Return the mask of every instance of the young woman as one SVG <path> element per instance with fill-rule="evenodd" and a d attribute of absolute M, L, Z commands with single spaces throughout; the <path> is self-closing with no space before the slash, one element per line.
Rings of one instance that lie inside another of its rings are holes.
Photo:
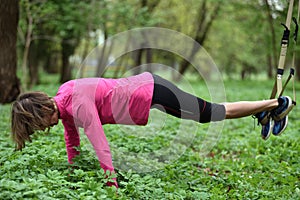
<path fill-rule="evenodd" d="M 150 108 L 157 108 L 167 113 L 180 118 L 193 120 L 202 123 L 227 119 L 238 118 L 251 115 L 255 115 L 262 126 L 262 138 L 267 139 L 272 131 L 275 136 L 281 134 L 287 125 L 287 115 L 291 108 L 292 102 L 289 97 L 281 97 L 277 99 L 258 101 L 247 101 L 219 104 L 211 103 L 187 93 L 181 90 L 168 81 L 158 76 L 146 72 L 139 75 L 118 79 L 88 78 L 73 80 L 65 83 L 60 87 L 56 96 L 50 97 L 42 92 L 35 92 L 25 93 L 19 96 L 12 106 L 12 135 L 13 139 L 16 144 L 16 149 L 20 150 L 25 147 L 25 141 L 31 141 L 30 135 L 37 130 L 43 130 L 57 124 L 60 118 L 64 127 L 64 133 L 68 157 L 68 162 L 72 164 L 72 159 L 80 153 L 73 147 L 80 146 L 78 127 L 83 127 L 86 135 L 93 146 L 101 166 L 105 171 L 108 170 L 114 172 L 110 150 L 107 140 L 102 127 L 103 124 L 122 124 L 143 125 L 147 124 Z M 117 186 L 117 182 L 110 184 Z"/>

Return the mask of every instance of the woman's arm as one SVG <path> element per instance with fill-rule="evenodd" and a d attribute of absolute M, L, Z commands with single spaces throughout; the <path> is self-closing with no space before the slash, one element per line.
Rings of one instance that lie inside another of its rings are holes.
<path fill-rule="evenodd" d="M 87 108 L 83 105 L 79 106 L 76 115 L 77 118 L 81 123 L 84 129 L 84 131 L 92 145 L 95 151 L 101 166 L 106 172 L 108 170 L 114 173 L 114 168 L 112 162 L 112 158 L 109 145 L 104 132 L 96 107 L 91 107 L 90 105 L 92 104 L 86 104 L 84 104 L 89 106 Z M 116 181 L 113 183 L 108 183 L 108 185 L 114 185 L 118 187 L 116 180 L 117 179 L 113 179 Z"/>
<path fill-rule="evenodd" d="M 63 120 L 64 130 L 65 130 L 64 135 L 65 140 L 66 144 L 66 148 L 68 156 L 68 161 L 71 165 L 73 163 L 72 160 L 75 156 L 79 155 L 80 152 L 79 151 L 75 149 L 75 147 L 79 147 L 80 143 L 80 137 L 77 129 L 74 123 L 68 123 L 64 121 Z"/>

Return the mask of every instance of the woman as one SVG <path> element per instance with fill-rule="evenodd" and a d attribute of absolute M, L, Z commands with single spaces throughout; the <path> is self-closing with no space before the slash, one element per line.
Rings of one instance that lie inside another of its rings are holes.
<path fill-rule="evenodd" d="M 31 141 L 30 136 L 37 130 L 43 130 L 57 124 L 59 119 L 61 119 L 65 130 L 64 134 L 68 156 L 68 162 L 72 164 L 72 159 L 80 153 L 73 147 L 80 146 L 78 127 L 83 127 L 86 135 L 93 146 L 101 166 L 105 171 L 108 170 L 114 172 L 110 150 L 107 140 L 102 127 L 103 124 L 122 124 L 143 125 L 147 124 L 150 108 L 157 108 L 167 113 L 180 118 L 193 120 L 202 123 L 227 119 L 238 118 L 251 115 L 255 115 L 262 126 L 262 138 L 267 139 L 272 131 L 275 136 L 281 134 L 287 125 L 288 113 L 292 106 L 292 100 L 288 97 L 282 97 L 275 99 L 260 101 L 248 101 L 219 104 L 211 103 L 187 93 L 181 90 L 171 83 L 161 77 L 146 72 L 135 76 L 117 79 L 89 78 L 73 80 L 65 83 L 60 87 L 57 94 L 52 98 L 41 92 L 36 92 L 26 93 L 19 96 L 12 106 L 12 133 L 13 139 L 16 144 L 16 149 L 20 150 L 25 147 L 25 141 Z M 118 186 L 116 182 L 111 184 Z"/>

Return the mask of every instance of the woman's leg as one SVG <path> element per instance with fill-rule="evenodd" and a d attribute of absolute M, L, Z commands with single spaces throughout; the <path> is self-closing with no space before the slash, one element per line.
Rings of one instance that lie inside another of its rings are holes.
<path fill-rule="evenodd" d="M 228 103 L 224 103 L 226 114 L 225 118 L 228 119 L 239 118 L 256 114 L 257 113 L 264 111 L 269 111 L 277 107 L 278 105 L 278 100 L 276 99 L 269 99 L 271 100 L 255 101 L 244 101 Z"/>
<path fill-rule="evenodd" d="M 197 121 L 201 123 L 205 123 L 213 121 L 219 121 L 225 119 L 230 119 L 243 117 L 248 116 L 264 111 L 268 111 L 273 109 L 278 106 L 278 101 L 277 99 L 258 101 L 246 101 L 218 104 L 208 102 L 200 98 L 187 93 L 181 90 L 170 82 L 156 75 L 153 75 L 154 81 L 154 89 L 152 101 L 152 108 L 155 108 L 179 118 L 187 119 L 191 119 Z"/>
<path fill-rule="evenodd" d="M 211 103 L 204 100 L 181 90 L 170 82 L 156 75 L 153 75 L 154 81 L 154 88 L 152 100 L 152 108 L 155 108 L 179 118 L 186 119 L 190 119 L 202 123 L 206 123 L 212 121 L 219 121 L 225 119 L 225 105 Z"/>

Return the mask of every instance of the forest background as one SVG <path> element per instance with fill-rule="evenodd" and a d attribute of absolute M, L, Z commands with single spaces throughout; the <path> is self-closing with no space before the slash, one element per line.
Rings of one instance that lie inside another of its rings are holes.
<path fill-rule="evenodd" d="M 130 52 L 109 64 L 110 68 L 105 68 L 110 57 L 109 53 L 113 48 L 117 48 L 118 44 L 105 44 L 108 39 L 119 33 L 136 28 L 151 27 L 167 28 L 184 34 L 192 38 L 203 47 L 213 59 L 224 78 L 237 79 L 248 79 L 262 77 L 270 79 L 274 77 L 278 61 L 282 33 L 284 29 L 281 23 L 285 23 L 288 5 L 288 0 L 266 0 L 246 1 L 232 0 L 228 1 L 212 0 L 189 0 L 185 1 L 175 0 L 164 1 L 158 0 L 132 0 L 126 1 L 104 0 L 88 0 L 82 1 L 60 0 L 33 0 L 7 1 L 3 0 L 0 7 L 4 11 L 0 13 L 1 25 L 1 53 L 0 57 L 1 71 L 0 89 L 7 92 L 1 92 L 0 102 L 4 103 L 13 101 L 19 92 L 28 90 L 40 82 L 40 74 L 45 72 L 59 74 L 58 82 L 62 83 L 71 79 L 85 76 L 83 68 L 78 75 L 80 65 L 92 50 L 99 45 L 103 47 L 94 61 L 97 68 L 92 76 L 119 77 L 131 68 L 147 63 L 160 63 L 173 68 L 182 75 L 193 70 L 188 61 L 173 53 L 156 49 L 140 49 Z M 299 51 L 291 41 L 288 54 L 287 67 L 291 66 L 291 51 Z M 300 59 L 298 55 L 296 62 L 297 69 L 296 73 L 299 78 Z M 209 77 L 212 72 L 207 68 L 205 76 Z M 295 27 L 291 25 L 291 39 Z M 106 69 L 110 69 L 110 74 Z"/>
<path fill-rule="evenodd" d="M 151 63 L 157 63 L 166 68 L 167 77 L 175 82 L 179 79 L 178 74 L 183 75 L 187 79 L 197 95 L 207 99 L 216 94 L 208 93 L 204 78 L 208 79 L 216 73 L 207 65 L 201 66 L 205 73 L 199 74 L 188 60 L 173 52 L 160 49 L 142 48 L 127 53 L 116 59 L 111 56 L 112 52 L 123 44 L 110 42 L 114 36 L 132 30 L 149 27 L 175 31 L 193 39 L 204 48 L 193 49 L 200 52 L 205 50 L 216 65 L 223 78 L 227 101 L 265 99 L 270 94 L 276 72 L 282 35 L 284 28 L 280 23 L 285 23 L 288 5 L 288 0 L 165 0 L 27 0 L 0 0 L 0 175 L 0 199 L 248 199 L 300 199 L 299 137 L 300 115 L 297 105 L 289 116 L 289 124 L 283 136 L 278 137 L 272 136 L 266 141 L 260 138 L 260 128 L 253 129 L 252 117 L 227 121 L 220 135 L 207 134 L 211 124 L 197 124 L 196 129 L 190 132 L 186 130 L 181 132 L 182 122 L 172 117 L 160 120 L 161 113 L 156 115 L 152 109 L 152 120 L 158 119 L 155 124 L 163 123 L 159 131 L 153 128 L 155 134 L 148 134 L 152 127 L 130 127 L 133 131 L 113 125 L 105 125 L 105 131 L 113 153 L 114 163 L 117 167 L 118 193 L 114 187 L 105 187 L 108 178 L 101 168 L 88 140 L 81 133 L 81 153 L 74 165 L 68 165 L 63 137 L 64 126 L 60 123 L 48 132 L 33 134 L 33 143 L 28 143 L 23 151 L 14 152 L 11 139 L 10 120 L 11 104 L 21 92 L 32 90 L 44 91 L 51 96 L 55 95 L 60 84 L 74 78 L 93 76 L 110 77 L 121 77 L 128 72 L 139 73 L 141 69 L 136 67 Z M 286 76 L 292 61 L 292 53 L 296 51 L 296 90 L 299 90 L 300 65 L 299 50 L 292 41 L 296 25 L 292 24 L 288 53 L 286 63 Z M 207 141 L 216 144 L 208 154 L 203 154 Z M 171 161 L 156 171 L 153 167 L 161 162 L 162 158 Z M 129 164 L 152 169 L 145 173 L 137 170 Z M 156 160 L 143 156 L 153 154 L 161 159 Z M 151 65 L 147 65 L 147 71 L 158 72 Z M 171 159 L 166 148 L 170 147 L 171 154 L 179 159 Z M 188 90 L 187 84 L 181 82 L 177 84 Z M 143 155 L 139 159 L 130 155 Z M 177 153 L 177 149 L 184 149 L 184 152 Z M 178 73 L 169 73 L 171 68 Z M 290 86 L 286 94 L 291 94 Z M 81 65 L 88 59 L 87 65 Z M 90 57 L 92 52 L 97 57 Z M 174 46 L 180 42 L 174 41 Z"/>

